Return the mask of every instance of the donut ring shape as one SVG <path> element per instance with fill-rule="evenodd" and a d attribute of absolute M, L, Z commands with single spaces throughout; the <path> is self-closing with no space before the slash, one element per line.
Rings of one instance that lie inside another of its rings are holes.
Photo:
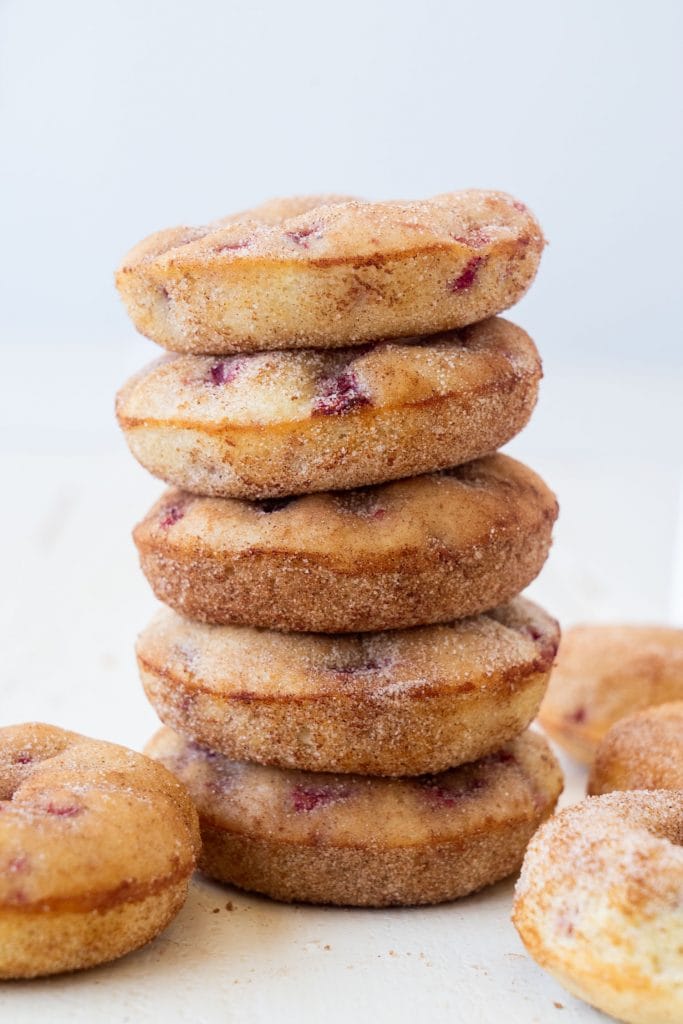
<path fill-rule="evenodd" d="M 582 763 L 590 764 L 603 737 L 615 722 L 631 713 L 654 705 L 683 699 L 683 629 L 659 626 L 606 625 L 586 625 L 568 629 L 563 635 L 556 664 L 539 715 L 540 722 L 550 737 Z"/>
<path fill-rule="evenodd" d="M 598 747 L 589 778 L 588 792 L 595 795 L 618 790 L 683 789 L 683 700 L 651 707 L 619 720 L 607 733 Z"/>
<path fill-rule="evenodd" d="M 192 355 L 161 359 L 130 380 L 117 397 L 117 417 L 133 455 L 155 476 L 193 493 L 216 496 L 264 498 L 373 484 L 453 466 L 492 452 L 518 433 L 529 419 L 537 397 L 542 364 L 532 340 L 519 328 L 503 319 L 493 319 L 458 332 L 402 343 L 393 342 L 340 351 L 296 351 L 236 356 L 226 360 Z"/>
<path fill-rule="evenodd" d="M 159 765 L 128 749 L 42 724 L 28 724 L 0 729 L 0 978 L 27 978 L 90 967 L 119 957 L 156 937 L 182 907 L 200 848 L 197 815 L 184 787 Z"/>
<path fill-rule="evenodd" d="M 194 745 L 165 728 L 151 741 L 147 751 L 174 772 L 188 787 L 198 809 L 204 843 L 200 869 L 213 878 L 281 900 L 361 906 L 381 906 L 435 903 L 464 896 L 513 873 L 520 865 L 526 845 L 537 826 L 550 814 L 562 788 L 561 772 L 543 737 L 527 732 L 488 758 L 435 775 L 398 779 L 289 771 L 232 761 Z"/>
<path fill-rule="evenodd" d="M 137 656 L 144 690 L 162 722 L 201 745 L 235 759 L 301 770 L 399 776 L 438 772 L 492 753 L 527 727 L 540 704 L 559 639 L 558 624 L 530 601 L 517 599 L 491 612 L 449 624 L 388 633 L 335 636 L 316 634 L 286 634 L 240 627 L 202 625 L 163 609 L 138 639 Z"/>
<path fill-rule="evenodd" d="M 286 501 L 254 503 L 231 499 L 201 498 L 173 490 L 162 497 L 133 532 L 143 571 L 158 598 L 185 616 L 199 621 L 309 632 L 368 632 L 450 621 L 494 607 L 518 594 L 539 572 L 547 556 L 558 505 L 552 493 L 534 472 L 509 457 L 497 454 L 448 471 L 356 491 L 309 495 Z"/>
<path fill-rule="evenodd" d="M 633 791 L 592 797 L 557 814 L 537 832 L 529 846 L 516 891 L 513 921 L 530 955 L 573 994 L 627 1024 L 678 1024 L 683 1018 L 683 792 Z"/>
<path fill-rule="evenodd" d="M 526 292 L 536 273 L 544 243 L 539 223 L 522 203 L 501 192 L 472 190 L 443 194 L 427 201 L 370 203 L 348 197 L 316 196 L 275 200 L 200 228 L 179 227 L 158 232 L 131 249 L 115 275 L 118 290 L 137 329 L 169 350 L 199 354 L 216 354 L 305 347 L 340 347 L 378 339 L 451 330 L 479 321 L 510 307 Z"/>

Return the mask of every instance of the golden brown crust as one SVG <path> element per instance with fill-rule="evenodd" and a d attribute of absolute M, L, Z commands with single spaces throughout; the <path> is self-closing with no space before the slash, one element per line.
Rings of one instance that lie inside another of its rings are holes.
<path fill-rule="evenodd" d="M 286 634 L 240 627 L 205 625 L 183 619 L 165 608 L 138 639 L 137 656 L 145 692 L 163 722 L 199 744 L 234 759 L 312 771 L 363 773 L 377 775 L 415 775 L 440 771 L 487 755 L 524 730 L 534 716 L 542 696 L 560 635 L 556 622 L 531 603 L 520 598 L 487 614 L 441 626 L 386 633 L 354 635 Z"/>
<path fill-rule="evenodd" d="M 379 339 L 450 330 L 480 321 L 510 307 L 525 293 L 535 275 L 544 243 L 539 224 L 525 206 L 505 193 L 471 190 L 440 195 L 429 201 L 369 203 L 343 197 L 317 196 L 275 201 L 201 228 L 179 228 L 158 232 L 132 249 L 116 274 L 116 284 L 137 329 L 172 351 L 215 354 L 306 347 L 339 347 Z"/>
<path fill-rule="evenodd" d="M 661 703 L 683 699 L 683 630 L 671 627 L 619 625 L 576 626 L 564 632 L 557 661 L 539 716 L 543 728 L 561 746 L 582 762 L 590 763 L 603 736 L 616 721 L 633 712 Z"/>
<path fill-rule="evenodd" d="M 672 789 L 683 790 L 683 701 L 659 705 L 620 719 L 606 734 L 598 747 L 588 783 L 588 792 L 594 795 L 620 790 L 661 790 Z"/>
<path fill-rule="evenodd" d="M 680 967 L 683 941 L 683 792 L 634 791 L 593 797 L 556 815 L 538 831 L 530 843 L 517 887 L 512 920 L 531 956 L 574 994 L 616 1018 L 634 1024 L 674 1024 L 683 1019 L 683 972 Z"/>
<path fill-rule="evenodd" d="M 141 755 L 112 744 L 93 740 L 48 725 L 33 724 L 0 728 L 0 977 L 28 977 L 77 969 L 118 957 L 156 936 L 182 904 L 199 849 L 197 816 L 186 791 L 170 774 Z"/>
<path fill-rule="evenodd" d="M 511 458 L 497 454 L 448 471 L 352 492 L 319 494 L 295 498 L 282 507 L 227 499 L 201 498 L 178 492 L 166 493 L 134 531 L 142 567 L 158 598 L 182 614 L 199 621 L 309 632 L 366 632 L 443 622 L 478 613 L 509 600 L 535 578 L 547 556 L 558 505 L 553 495 L 536 474 Z"/>
<path fill-rule="evenodd" d="M 163 931 L 184 905 L 187 894 L 189 877 L 185 877 L 180 881 L 172 882 L 147 896 L 95 910 L 54 908 L 48 914 L 30 909 L 0 908 L 0 948 L 2 952 L 0 979 L 30 978 L 92 967 L 114 960 L 144 945 Z"/>
<path fill-rule="evenodd" d="M 133 454 L 153 474 L 194 494 L 258 498 L 368 485 L 457 465 L 496 450 L 526 425 L 536 400 L 541 371 L 540 359 L 531 339 L 516 326 L 498 317 L 451 334 L 340 351 L 310 350 L 243 355 L 227 361 L 211 357 L 181 356 L 159 360 L 130 380 L 117 397 L 117 416 Z"/>
<path fill-rule="evenodd" d="M 561 773 L 543 738 L 528 732 L 486 759 L 439 774 L 409 780 L 288 771 L 234 762 L 188 743 L 166 728 L 153 739 L 147 749 L 186 782 L 199 811 L 204 846 L 200 867 L 215 878 L 283 900 L 363 906 L 378 906 L 431 903 L 457 898 L 510 874 L 519 866 L 525 846 L 536 827 L 551 813 L 562 787 Z"/>

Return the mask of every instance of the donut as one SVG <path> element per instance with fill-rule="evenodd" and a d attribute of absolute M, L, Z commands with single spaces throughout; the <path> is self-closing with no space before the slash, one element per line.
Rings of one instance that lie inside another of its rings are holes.
<path fill-rule="evenodd" d="M 651 707 L 619 720 L 606 734 L 599 745 L 589 778 L 588 792 L 595 795 L 618 790 L 683 789 L 683 700 Z"/>
<path fill-rule="evenodd" d="M 527 732 L 485 759 L 438 774 L 401 779 L 303 772 L 236 762 L 187 741 L 166 728 L 153 739 L 147 749 L 187 785 L 199 812 L 203 843 L 200 869 L 210 877 L 281 900 L 359 906 L 381 906 L 437 903 L 469 894 L 518 870 L 530 836 L 552 810 L 562 787 L 561 772 L 543 737 Z"/>
<path fill-rule="evenodd" d="M 602 738 L 614 723 L 632 712 L 670 701 L 683 700 L 683 629 L 658 626 L 606 625 L 586 625 L 569 629 L 564 633 L 546 696 L 541 706 L 539 720 L 549 736 L 581 762 L 591 763 Z"/>
<path fill-rule="evenodd" d="M 494 451 L 521 430 L 530 417 L 537 395 L 542 365 L 532 340 L 519 328 L 503 319 L 492 319 L 457 332 L 398 343 L 384 343 L 346 350 L 311 350 L 240 355 L 225 359 L 188 355 L 163 358 L 132 378 L 117 396 L 117 416 L 133 455 L 155 476 L 196 494 L 256 499 L 373 484 L 457 465 Z"/>
<path fill-rule="evenodd" d="M 516 892 L 512 919 L 530 955 L 573 994 L 627 1024 L 680 1024 L 683 1017 L 683 792 L 635 791 L 594 796 L 557 814 L 537 832 L 528 848 Z"/>
<path fill-rule="evenodd" d="M 370 203 L 348 197 L 316 196 L 276 200 L 198 228 L 180 227 L 158 232 L 137 245 L 125 257 L 116 275 L 117 288 L 137 329 L 169 350 L 202 355 L 306 347 L 340 347 L 384 338 L 433 333 L 466 326 L 509 308 L 526 292 L 536 273 L 544 243 L 540 226 L 524 204 L 501 192 L 469 190 L 444 194 L 427 201 Z"/>
<path fill-rule="evenodd" d="M 507 456 L 493 455 L 452 470 L 355 491 L 319 494 L 260 502 L 198 497 L 174 490 L 167 492 L 133 531 L 143 570 L 158 598 L 187 617 L 206 622 L 309 632 L 367 632 L 445 622 L 493 608 L 516 595 L 537 575 L 546 559 L 557 509 L 555 497 L 534 472 Z"/>
<path fill-rule="evenodd" d="M 0 728 L 0 979 L 32 977 L 85 968 L 113 960 L 144 944 L 161 932 L 182 907 L 199 850 L 198 817 L 185 788 L 160 764 L 120 746 L 92 739 L 48 725 L 33 723 Z"/>
<path fill-rule="evenodd" d="M 384 633 L 337 636 L 317 634 L 288 634 L 242 627 L 205 625 L 185 619 L 164 608 L 137 640 L 137 657 L 145 693 L 163 722 L 200 745 L 217 751 L 233 759 L 311 771 L 364 773 L 376 775 L 414 775 L 437 772 L 489 754 L 526 729 L 540 704 L 560 636 L 557 623 L 531 602 L 519 598 L 491 612 L 445 625 Z"/>

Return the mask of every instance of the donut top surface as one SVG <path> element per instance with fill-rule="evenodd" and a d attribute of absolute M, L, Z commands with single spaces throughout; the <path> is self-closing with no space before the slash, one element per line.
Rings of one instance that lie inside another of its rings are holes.
<path fill-rule="evenodd" d="M 380 569 L 400 557 L 404 570 L 418 560 L 423 565 L 467 551 L 473 557 L 499 534 L 532 531 L 542 522 L 555 521 L 558 503 L 550 490 L 534 472 L 509 457 L 497 454 L 442 472 L 347 492 L 328 492 L 283 499 L 256 501 L 198 497 L 176 490 L 167 491 L 133 532 L 137 545 L 186 550 L 189 555 L 206 553 L 251 556 L 258 552 L 321 560 L 338 570 L 355 573 Z"/>
<path fill-rule="evenodd" d="M 535 926 L 524 928 L 525 943 L 544 963 L 543 944 L 551 944 L 556 959 L 568 959 L 577 943 L 587 943 L 589 947 L 599 940 L 594 965 L 613 948 L 620 957 L 632 957 L 634 970 L 630 983 L 646 991 L 654 971 L 682 983 L 680 942 L 683 930 L 683 792 L 632 791 L 593 796 L 556 814 L 532 839 L 516 889 L 516 914 L 526 914 L 529 905 L 536 917 Z M 641 926 L 645 925 L 651 934 L 654 926 L 656 949 L 651 949 Z M 638 964 L 643 974 L 635 973 Z"/>
<path fill-rule="evenodd" d="M 492 392 L 504 392 L 522 379 L 535 383 L 541 378 L 541 362 L 534 343 L 522 329 L 499 317 L 460 330 L 400 341 L 376 342 L 350 349 L 279 351 L 235 355 L 223 358 L 190 355 L 164 357 L 142 370 L 121 389 L 117 401 L 117 413 L 124 428 L 142 423 L 164 422 L 216 432 L 241 427 L 271 427 L 335 416 L 372 417 L 377 411 L 424 405 L 440 399 L 471 400 Z"/>
<path fill-rule="evenodd" d="M 402 847 L 451 841 L 460 835 L 490 830 L 515 821 L 528 822 L 553 803 L 562 786 L 559 768 L 542 737 L 527 732 L 488 758 L 435 775 L 400 779 L 295 771 L 235 762 L 186 741 L 166 728 L 156 735 L 147 749 L 187 783 L 204 822 L 232 832 L 289 842 L 357 847 Z"/>
<path fill-rule="evenodd" d="M 479 688 L 508 690 L 516 681 L 536 672 L 546 672 L 551 666 L 559 638 L 558 624 L 537 606 L 521 597 L 488 613 L 444 625 L 360 635 L 286 634 L 244 627 L 206 625 L 185 619 L 163 608 L 138 640 L 137 653 L 142 666 L 189 687 L 230 695 L 236 699 L 253 700 L 311 697 L 338 692 L 381 698 L 418 699 L 447 692 L 466 695 Z"/>
<path fill-rule="evenodd" d="M 200 227 L 178 227 L 155 233 L 128 252 L 117 272 L 116 284 L 138 329 L 175 351 L 218 352 L 311 346 L 327 347 L 464 326 L 506 309 L 523 294 L 535 275 L 544 243 L 539 224 L 523 203 L 502 192 L 465 189 L 420 201 L 369 202 L 342 196 L 315 196 L 276 200 Z"/>
<path fill-rule="evenodd" d="M 597 742 L 612 724 L 629 713 L 652 705 L 683 698 L 683 629 L 662 626 L 608 625 L 586 625 L 568 629 L 563 635 L 557 662 L 541 712 L 542 719 L 559 723 L 563 722 Z"/>
<path fill-rule="evenodd" d="M 124 747 L 91 739 L 47 725 L 33 724 L 0 728 L 0 907 L 22 910 L 95 910 L 146 897 L 190 875 L 200 847 L 196 813 L 183 786 L 162 766 Z"/>
<path fill-rule="evenodd" d="M 683 792 L 643 791 L 630 791 L 625 793 L 612 793 L 586 799 L 559 812 L 533 840 L 534 854 L 543 858 L 544 877 L 549 884 L 570 876 L 578 884 L 604 884 L 603 870 L 612 878 L 623 878 L 623 867 L 635 868 L 643 846 L 651 852 L 654 860 L 669 865 L 683 882 Z M 666 877 L 654 875 L 650 887 L 654 892 L 659 885 L 664 891 L 669 889 Z M 529 880 L 528 873 L 523 872 L 517 888 L 522 892 Z"/>
<path fill-rule="evenodd" d="M 347 196 L 321 195 L 275 199 L 247 211 L 230 215 L 199 227 L 179 227 L 156 232 L 133 248 L 125 258 L 119 272 L 140 262 L 176 267 L 179 263 L 241 263 L 261 259 L 330 264 L 391 254 L 458 246 L 466 252 L 486 253 L 496 242 L 518 243 L 521 238 L 540 251 L 545 243 L 539 224 L 524 204 L 502 192 L 472 189 L 438 195 L 429 200 L 370 202 Z"/>

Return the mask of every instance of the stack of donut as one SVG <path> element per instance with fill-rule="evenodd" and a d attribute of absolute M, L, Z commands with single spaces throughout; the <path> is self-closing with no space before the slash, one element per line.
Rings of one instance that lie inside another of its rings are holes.
<path fill-rule="evenodd" d="M 496 451 L 527 423 L 536 400 L 542 364 L 527 333 L 496 315 L 519 299 L 533 280 L 544 244 L 539 225 L 524 205 L 502 193 L 466 190 L 421 202 L 369 203 L 336 195 L 280 200 L 202 227 L 163 230 L 134 247 L 117 273 L 117 284 L 137 329 L 171 352 L 127 382 L 117 398 L 117 416 L 134 457 L 171 486 L 134 531 L 143 571 L 165 607 L 139 638 L 137 652 L 144 690 L 165 726 L 147 750 L 186 784 L 199 812 L 203 844 L 200 866 L 210 876 L 278 899 L 369 906 L 433 903 L 462 896 L 518 870 L 531 834 L 553 810 L 562 785 L 559 768 L 542 736 L 526 731 L 543 697 L 558 641 L 557 623 L 518 593 L 534 579 L 546 559 L 558 506 L 553 495 L 533 471 Z"/>

